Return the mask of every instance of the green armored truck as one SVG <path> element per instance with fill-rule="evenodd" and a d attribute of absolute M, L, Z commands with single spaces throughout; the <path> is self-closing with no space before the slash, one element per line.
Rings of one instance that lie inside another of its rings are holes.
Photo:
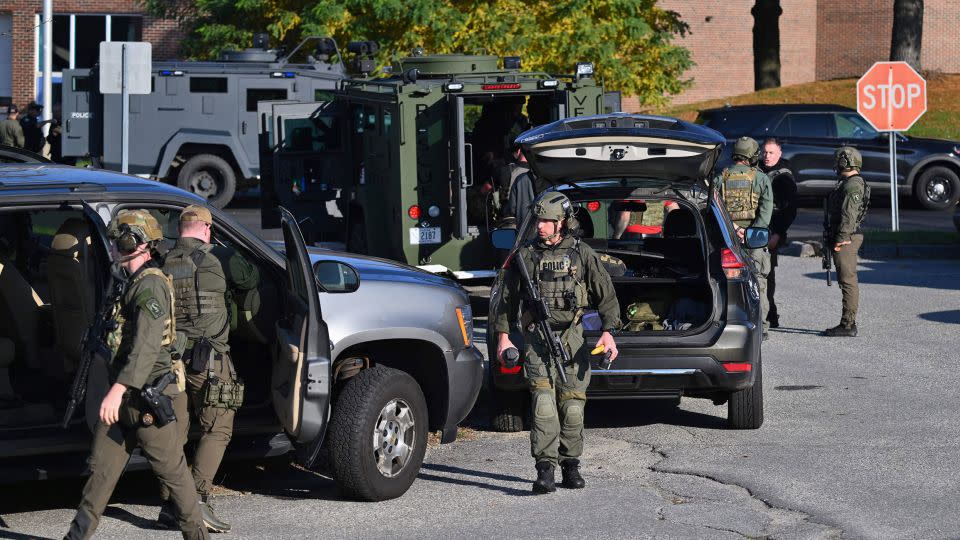
<path fill-rule="evenodd" d="M 281 101 L 259 103 L 263 227 L 275 227 L 279 222 L 278 205 L 292 210 L 312 242 L 343 242 L 348 250 L 391 259 L 461 279 L 493 278 L 498 255 L 490 241 L 489 231 L 510 221 L 504 211 L 512 175 L 502 173 L 510 164 L 510 146 L 521 131 L 567 117 L 603 113 L 605 93 L 594 77 L 592 63 L 577 63 L 574 75 L 555 76 L 546 73 L 521 71 L 520 58 L 466 55 L 425 55 L 415 50 L 414 55 L 397 60 L 385 77 L 347 79 L 321 100 L 309 103 Z"/>

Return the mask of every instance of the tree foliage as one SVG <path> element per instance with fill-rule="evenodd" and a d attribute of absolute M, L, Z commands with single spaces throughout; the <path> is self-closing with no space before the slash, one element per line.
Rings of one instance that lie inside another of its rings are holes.
<path fill-rule="evenodd" d="M 660 105 L 691 84 L 681 76 L 692 64 L 689 52 L 673 42 L 677 36 L 683 36 L 689 29 L 677 13 L 659 8 L 654 0 L 216 0 L 142 0 L 151 14 L 178 19 L 188 32 L 180 52 L 189 59 L 215 58 L 222 50 L 250 46 L 254 32 L 268 31 L 274 44 L 291 47 L 307 35 L 330 35 L 343 47 L 350 40 L 375 40 L 381 44 L 380 63 L 388 62 L 391 55 L 405 55 L 419 45 L 429 53 L 480 53 L 522 56 L 524 69 L 569 74 L 577 61 L 592 61 L 606 88 L 637 96 L 644 105 Z"/>

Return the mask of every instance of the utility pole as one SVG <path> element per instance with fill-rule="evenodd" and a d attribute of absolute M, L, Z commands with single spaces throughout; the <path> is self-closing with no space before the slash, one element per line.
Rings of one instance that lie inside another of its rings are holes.
<path fill-rule="evenodd" d="M 42 116 L 43 120 L 48 120 L 52 118 L 53 110 L 52 81 L 52 19 L 53 15 L 52 0 L 43 0 L 42 17 L 41 25 L 43 40 L 43 69 L 42 76 L 43 84 L 42 93 L 43 97 L 42 102 L 43 107 Z M 50 123 L 45 123 L 42 129 L 45 137 L 49 132 Z"/>

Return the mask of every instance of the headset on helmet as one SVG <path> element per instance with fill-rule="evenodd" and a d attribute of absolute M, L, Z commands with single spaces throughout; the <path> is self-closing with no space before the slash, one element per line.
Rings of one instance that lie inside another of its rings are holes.
<path fill-rule="evenodd" d="M 558 221 L 562 220 L 566 220 L 566 226 L 567 230 L 572 230 L 578 228 L 579 224 L 575 217 L 575 208 L 567 196 L 561 193 L 553 192 L 546 192 L 533 204 L 533 213 L 538 218 Z"/>
<path fill-rule="evenodd" d="M 837 172 L 841 172 L 848 169 L 855 169 L 859 171 L 862 167 L 862 156 L 856 148 L 848 146 L 843 146 L 838 149 L 835 154 L 835 167 Z"/>
<path fill-rule="evenodd" d="M 113 220 L 108 231 L 110 239 L 114 239 L 118 250 L 124 255 L 135 253 L 139 245 L 144 244 L 151 246 L 162 238 L 162 232 L 156 219 L 148 212 L 140 210 L 124 210 L 117 214 Z"/>

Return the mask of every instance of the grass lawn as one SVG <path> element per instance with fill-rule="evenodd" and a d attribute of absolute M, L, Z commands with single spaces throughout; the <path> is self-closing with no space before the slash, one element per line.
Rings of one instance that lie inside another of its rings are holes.
<path fill-rule="evenodd" d="M 956 232 L 942 231 L 899 231 L 895 232 L 886 230 L 864 230 L 865 242 L 872 244 L 895 244 L 899 245 L 914 244 L 935 244 L 940 245 L 960 243 L 960 233 Z"/>
<path fill-rule="evenodd" d="M 720 99 L 710 100 L 691 104 L 659 109 L 652 112 L 691 121 L 695 119 L 699 110 L 729 105 L 803 103 L 836 104 L 856 108 L 856 79 L 851 78 L 808 83 L 772 89 Z M 925 75 L 927 79 L 928 110 L 906 135 L 948 139 L 960 141 L 960 95 L 960 74 L 929 73 Z"/>

